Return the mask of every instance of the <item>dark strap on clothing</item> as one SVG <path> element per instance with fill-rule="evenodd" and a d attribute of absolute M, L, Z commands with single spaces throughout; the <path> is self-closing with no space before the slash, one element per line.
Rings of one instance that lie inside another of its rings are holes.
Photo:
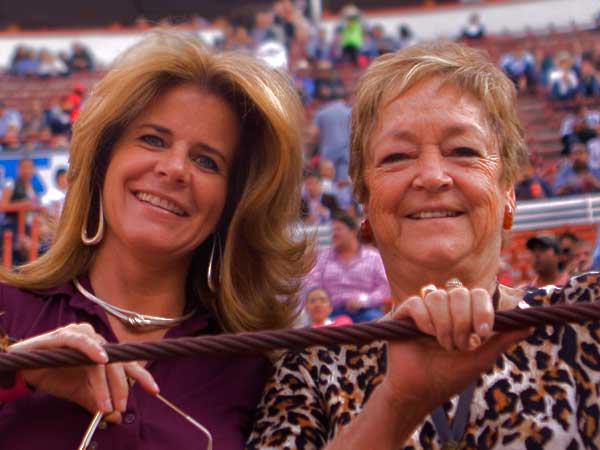
<path fill-rule="evenodd" d="M 476 384 L 472 382 L 460 395 L 452 426 L 451 428 L 449 424 L 448 418 L 442 406 L 438 407 L 431 413 L 431 417 L 443 450 L 460 450 L 459 443 L 461 440 L 465 430 L 472 400 Z"/>

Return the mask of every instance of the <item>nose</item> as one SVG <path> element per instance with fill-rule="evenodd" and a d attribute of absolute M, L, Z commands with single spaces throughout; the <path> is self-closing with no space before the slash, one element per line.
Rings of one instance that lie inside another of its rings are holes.
<path fill-rule="evenodd" d="M 431 192 L 436 192 L 450 188 L 453 184 L 453 178 L 448 174 L 443 155 L 437 150 L 431 150 L 422 151 L 417 161 L 416 168 L 417 172 L 413 180 L 413 187 L 419 190 L 423 190 Z"/>
<path fill-rule="evenodd" d="M 155 172 L 161 179 L 178 184 L 184 184 L 188 181 L 189 175 L 189 161 L 187 148 L 175 146 L 166 151 L 158 153 L 158 160 L 155 166 Z"/>

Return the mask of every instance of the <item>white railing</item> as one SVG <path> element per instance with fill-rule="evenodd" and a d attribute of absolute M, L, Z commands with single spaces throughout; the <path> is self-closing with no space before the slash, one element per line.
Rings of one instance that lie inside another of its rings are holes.
<path fill-rule="evenodd" d="M 554 198 L 550 199 L 518 201 L 513 227 L 514 231 L 545 229 L 567 225 L 588 224 L 600 223 L 600 193 L 591 195 L 585 195 Z M 296 230 L 296 233 L 303 233 L 315 239 L 319 248 L 329 245 L 331 241 L 331 224 L 323 224 L 318 226 L 312 225 L 305 225 Z"/>
<path fill-rule="evenodd" d="M 583 195 L 549 199 L 522 201 L 518 202 L 513 228 L 515 231 L 550 228 L 560 226 L 568 225 L 600 223 L 600 194 L 595 194 L 591 195 Z"/>

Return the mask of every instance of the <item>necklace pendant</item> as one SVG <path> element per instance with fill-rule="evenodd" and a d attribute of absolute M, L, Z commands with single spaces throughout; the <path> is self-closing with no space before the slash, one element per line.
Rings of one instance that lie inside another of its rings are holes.
<path fill-rule="evenodd" d="M 448 441 L 443 443 L 442 446 L 442 450 L 461 450 L 461 448 L 458 442 L 454 440 L 450 440 Z"/>

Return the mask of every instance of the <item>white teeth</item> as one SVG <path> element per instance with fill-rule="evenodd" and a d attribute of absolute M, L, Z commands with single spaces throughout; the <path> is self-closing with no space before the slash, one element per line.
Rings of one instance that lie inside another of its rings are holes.
<path fill-rule="evenodd" d="M 459 215 L 459 213 L 454 211 L 422 211 L 408 216 L 412 219 L 429 219 L 436 218 L 455 217 Z"/>
<path fill-rule="evenodd" d="M 166 200 L 145 192 L 138 192 L 134 195 L 140 200 L 161 208 L 171 212 L 177 215 L 183 216 L 186 212 L 176 205 Z"/>

